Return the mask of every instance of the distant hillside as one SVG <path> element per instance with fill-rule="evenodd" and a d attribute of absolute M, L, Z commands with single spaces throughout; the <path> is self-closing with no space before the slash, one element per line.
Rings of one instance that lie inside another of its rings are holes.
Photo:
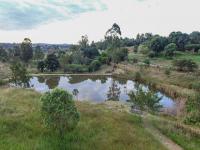
<path fill-rule="evenodd" d="M 65 50 L 67 49 L 72 45 L 68 44 L 55 44 L 41 43 L 36 43 L 32 44 L 34 49 L 36 46 L 40 46 L 43 51 L 48 51 L 54 49 L 61 50 Z M 10 49 L 14 48 L 14 47 L 19 45 L 19 43 L 0 43 L 0 47 L 3 47 L 5 49 Z"/>

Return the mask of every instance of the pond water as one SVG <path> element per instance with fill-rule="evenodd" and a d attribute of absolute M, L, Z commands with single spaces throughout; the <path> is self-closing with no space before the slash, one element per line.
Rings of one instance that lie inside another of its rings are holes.
<path fill-rule="evenodd" d="M 77 89 L 79 92 L 75 98 L 82 101 L 84 100 L 91 101 L 99 103 L 103 102 L 109 99 L 113 96 L 115 97 L 115 100 L 117 100 L 125 102 L 130 99 L 129 98 L 128 93 L 132 91 L 136 90 L 136 86 L 138 86 L 138 83 L 137 83 L 132 80 L 122 80 L 108 76 L 43 76 L 39 77 L 32 77 L 30 80 L 30 86 L 37 91 L 43 93 L 49 91 L 54 88 L 57 87 L 64 89 L 72 93 L 74 89 Z M 176 105 L 176 104 L 173 100 L 162 93 L 161 92 L 157 92 L 158 96 L 162 96 L 162 101 L 161 99 L 160 104 L 164 107 L 162 108 L 171 109 L 175 109 Z M 142 84 L 142 88 L 146 90 L 148 89 L 148 87 Z"/>

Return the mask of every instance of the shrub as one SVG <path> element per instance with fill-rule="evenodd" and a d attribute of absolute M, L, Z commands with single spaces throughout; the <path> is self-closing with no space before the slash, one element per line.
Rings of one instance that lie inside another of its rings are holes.
<path fill-rule="evenodd" d="M 180 59 L 182 60 L 177 60 L 173 61 L 173 65 L 175 66 L 178 71 L 196 71 L 194 70 L 198 69 L 198 65 L 193 61 L 189 59 Z"/>
<path fill-rule="evenodd" d="M 138 63 L 138 59 L 137 58 L 133 58 L 132 61 L 134 63 Z"/>
<path fill-rule="evenodd" d="M 146 65 L 149 66 L 150 64 L 150 60 L 148 59 L 146 59 L 142 62 Z"/>
<path fill-rule="evenodd" d="M 44 61 L 39 61 L 37 67 L 38 70 L 42 72 L 44 72 L 46 65 Z"/>
<path fill-rule="evenodd" d="M 17 85 L 24 86 L 28 86 L 29 84 L 29 80 L 30 78 L 26 69 L 24 65 L 20 63 L 16 62 L 18 63 L 13 63 L 10 68 L 12 73 L 11 76 L 11 81 L 15 83 Z"/>
<path fill-rule="evenodd" d="M 166 71 L 164 72 L 168 77 L 171 73 L 171 70 L 172 69 L 168 68 L 164 70 Z"/>
<path fill-rule="evenodd" d="M 148 54 L 150 50 L 149 49 L 146 45 L 141 44 L 138 48 L 138 52 L 142 54 L 147 55 Z"/>
<path fill-rule="evenodd" d="M 175 43 L 171 43 L 167 45 L 164 49 L 164 51 L 165 49 L 164 54 L 166 57 L 170 57 L 174 56 L 174 54 L 177 49 L 177 47 Z"/>
<path fill-rule="evenodd" d="M 74 102 L 73 100 L 73 96 L 66 91 L 59 89 L 55 89 L 51 92 L 49 92 L 45 93 L 41 98 L 42 104 L 41 112 L 42 110 L 42 116 L 44 120 L 45 125 L 50 128 L 59 133 L 61 137 L 63 137 L 65 132 L 73 130 L 77 125 L 79 121 L 80 117 Z"/>
<path fill-rule="evenodd" d="M 141 81 L 142 77 L 141 78 L 141 73 L 140 72 L 136 72 L 134 75 L 135 82 L 136 81 Z"/>
<path fill-rule="evenodd" d="M 100 61 L 96 60 L 93 60 L 90 65 L 89 67 L 89 71 L 93 72 L 98 70 L 101 66 L 101 65 Z"/>
<path fill-rule="evenodd" d="M 160 107 L 161 109 L 162 107 L 159 103 L 162 98 L 163 97 L 158 97 L 157 94 L 150 91 L 145 91 L 139 86 L 137 90 L 135 92 L 133 91 L 129 93 L 129 97 L 130 99 L 129 101 L 133 103 L 133 105 L 137 107 L 141 110 L 143 111 L 145 110 L 149 112 L 154 112 L 159 111 Z"/>
<path fill-rule="evenodd" d="M 88 71 L 88 67 L 86 65 L 74 64 L 67 64 L 69 65 L 65 65 L 64 70 L 64 72 L 77 73 L 89 72 Z"/>
<path fill-rule="evenodd" d="M 157 55 L 154 51 L 150 51 L 148 55 L 150 58 L 156 57 Z"/>

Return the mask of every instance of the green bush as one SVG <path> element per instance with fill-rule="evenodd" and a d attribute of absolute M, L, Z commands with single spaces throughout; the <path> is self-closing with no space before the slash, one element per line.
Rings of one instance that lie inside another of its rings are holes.
<path fill-rule="evenodd" d="M 86 65 L 74 64 L 67 64 L 69 65 L 65 65 L 64 70 L 64 72 L 77 73 L 89 72 L 88 71 L 88 67 Z"/>
<path fill-rule="evenodd" d="M 154 51 L 150 51 L 148 55 L 150 58 L 156 57 L 157 55 Z"/>
<path fill-rule="evenodd" d="M 168 77 L 171 73 L 171 70 L 172 69 L 168 68 L 164 70 L 166 71 L 164 72 Z"/>
<path fill-rule="evenodd" d="M 138 51 L 140 53 L 146 55 L 150 52 L 150 48 L 149 50 L 148 46 L 141 44 L 140 46 L 139 44 Z"/>
<path fill-rule="evenodd" d="M 174 67 L 175 66 L 178 71 L 191 71 L 191 72 L 196 70 L 197 68 L 198 70 L 198 65 L 193 60 L 189 59 L 183 59 L 179 60 L 174 60 L 173 63 Z"/>
<path fill-rule="evenodd" d="M 159 104 L 159 103 L 162 98 L 163 97 L 158 97 L 157 94 L 150 91 L 146 91 L 142 89 L 143 88 L 139 86 L 137 90 L 135 91 L 130 92 L 129 95 L 130 100 L 129 101 L 133 103 L 133 105 L 137 107 L 141 110 L 144 111 L 144 110 L 149 112 L 153 112 L 152 113 L 161 110 L 159 109 L 163 107 Z"/>
<path fill-rule="evenodd" d="M 93 60 L 90 65 L 89 67 L 89 71 L 92 72 L 97 71 L 101 66 L 101 65 L 100 61 L 96 60 Z"/>
<path fill-rule="evenodd" d="M 142 62 L 146 65 L 149 66 L 150 64 L 150 60 L 148 59 L 146 59 Z"/>
<path fill-rule="evenodd" d="M 164 54 L 166 57 L 170 57 L 174 56 L 175 52 L 177 49 L 177 47 L 175 43 L 171 43 L 169 44 L 164 48 L 165 52 L 164 50 Z"/>
<path fill-rule="evenodd" d="M 45 125 L 50 128 L 59 133 L 62 138 L 66 132 L 72 130 L 76 127 L 79 121 L 80 117 L 80 116 L 75 105 L 73 98 L 73 96 L 66 91 L 65 91 L 61 89 L 55 89 L 51 92 L 49 92 L 45 93 L 41 98 L 42 104 L 41 112 L 42 110 L 42 116 L 44 120 Z"/>
<path fill-rule="evenodd" d="M 141 73 L 140 72 L 136 72 L 134 75 L 135 82 L 136 81 L 141 81 L 142 77 L 141 78 Z"/>

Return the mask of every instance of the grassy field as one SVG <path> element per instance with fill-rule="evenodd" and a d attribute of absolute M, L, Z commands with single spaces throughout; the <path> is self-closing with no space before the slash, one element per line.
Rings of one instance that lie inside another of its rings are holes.
<path fill-rule="evenodd" d="M 200 133 L 198 128 L 198 130 L 193 129 L 191 132 L 191 129 L 188 127 L 183 127 L 177 124 L 178 123 L 173 123 L 169 121 L 157 119 L 152 119 L 151 117 L 152 124 L 165 135 L 171 139 L 172 140 L 179 145 L 185 149 L 183 150 L 200 150 Z"/>
<path fill-rule="evenodd" d="M 142 121 L 140 117 L 123 112 L 112 111 L 103 105 L 95 105 L 77 102 L 77 106 L 81 115 L 81 119 L 76 129 L 70 133 L 66 133 L 64 140 L 61 141 L 57 134 L 52 132 L 44 127 L 40 114 L 40 106 L 41 104 L 39 100 L 41 94 L 31 91 L 33 90 L 1 88 L 0 92 L 0 149 L 5 150 L 15 149 L 16 150 L 42 150 L 46 149 L 51 150 L 63 149 L 84 150 L 94 150 L 92 149 L 100 150 L 104 149 L 109 150 L 139 150 L 137 149 L 146 150 L 165 150 L 165 148 L 157 141 L 144 129 Z"/>
<path fill-rule="evenodd" d="M 148 56 L 138 53 L 131 52 L 130 54 L 129 52 L 129 59 L 137 58 L 139 62 L 143 62 L 146 59 L 150 59 L 151 64 L 155 65 L 159 65 L 165 67 L 172 67 L 172 61 L 176 59 L 190 59 L 197 63 L 199 66 L 200 68 L 200 54 L 195 54 L 188 52 L 176 52 L 176 55 L 172 58 L 167 58 L 163 56 L 161 56 L 153 58 L 148 58 Z"/>

